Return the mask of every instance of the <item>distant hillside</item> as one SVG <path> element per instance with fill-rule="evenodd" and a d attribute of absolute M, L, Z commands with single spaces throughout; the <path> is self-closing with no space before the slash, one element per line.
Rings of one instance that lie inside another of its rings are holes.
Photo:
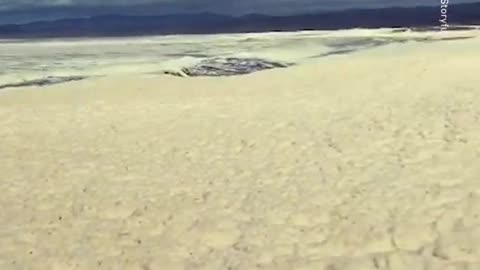
<path fill-rule="evenodd" d="M 19 25 L 6 25 L 0 26 L 0 38 L 45 37 L 115 36 L 125 36 L 163 34 L 203 34 L 249 32 L 280 31 L 309 30 L 329 30 L 355 28 L 408 27 L 431 27 L 440 25 L 440 6 L 435 7 L 397 8 L 373 9 L 360 9 L 289 16 L 270 16 L 258 14 L 252 14 L 240 17 L 232 17 L 208 13 L 192 14 L 178 14 L 159 16 L 134 16 L 110 15 L 87 18 L 71 19 L 65 19 L 53 21 L 36 22 Z M 461 24 L 465 25 L 480 24 L 480 3 L 451 5 L 448 9 L 448 21 L 450 25 Z"/>

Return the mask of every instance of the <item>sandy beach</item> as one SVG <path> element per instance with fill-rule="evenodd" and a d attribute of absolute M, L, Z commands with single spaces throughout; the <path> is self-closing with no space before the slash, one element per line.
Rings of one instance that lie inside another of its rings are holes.
<path fill-rule="evenodd" d="M 333 56 L 292 67 L 223 78 L 182 78 L 154 75 L 108 76 L 46 87 L 9 90 L 0 92 L 0 270 L 134 269 L 138 270 L 244 270 L 248 269 L 297 270 L 480 270 L 480 117 L 479 34 L 472 32 L 476 37 L 471 39 L 389 45 L 346 55 Z"/>

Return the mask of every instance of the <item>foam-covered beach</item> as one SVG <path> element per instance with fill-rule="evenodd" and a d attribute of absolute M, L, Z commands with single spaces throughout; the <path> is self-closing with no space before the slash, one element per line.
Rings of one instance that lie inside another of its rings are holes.
<path fill-rule="evenodd" d="M 315 58 L 287 68 L 272 69 L 240 76 L 218 77 L 178 77 L 151 73 L 107 75 L 42 87 L 21 87 L 0 92 L 0 269 L 128 269 L 151 270 L 190 269 L 229 270 L 258 269 L 367 270 L 442 269 L 480 270 L 480 121 L 479 32 L 473 31 L 436 33 L 445 37 L 469 36 L 466 40 L 453 38 L 431 42 L 405 41 L 339 55 Z"/>

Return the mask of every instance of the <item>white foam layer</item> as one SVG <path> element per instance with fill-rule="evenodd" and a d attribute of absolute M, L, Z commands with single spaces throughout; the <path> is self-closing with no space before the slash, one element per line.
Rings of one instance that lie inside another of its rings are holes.
<path fill-rule="evenodd" d="M 372 41 L 383 44 L 396 41 L 423 38 L 431 39 L 457 35 L 477 35 L 479 30 L 461 31 L 448 33 L 404 31 L 400 32 L 389 29 L 352 29 L 336 31 L 311 31 L 205 35 L 181 35 L 123 38 L 70 39 L 66 40 L 57 39 L 47 40 L 18 40 L 0 41 L 0 59 L 2 66 L 0 73 L 0 85 L 8 84 L 50 76 L 88 76 L 154 73 L 166 70 L 179 70 L 184 67 L 193 65 L 204 59 L 222 57 L 251 58 L 260 58 L 271 61 L 287 62 L 300 64 L 327 55 L 353 51 L 377 46 Z"/>

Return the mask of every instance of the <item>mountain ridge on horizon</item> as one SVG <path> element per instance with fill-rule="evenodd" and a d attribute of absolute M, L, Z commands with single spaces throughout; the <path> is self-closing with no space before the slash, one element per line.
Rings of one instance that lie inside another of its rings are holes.
<path fill-rule="evenodd" d="M 416 7 L 390 7 L 373 9 L 363 8 L 306 13 L 285 16 L 279 15 L 269 15 L 258 13 L 252 13 L 239 16 L 233 16 L 207 12 L 141 16 L 137 15 L 107 14 L 88 17 L 72 18 L 67 18 L 29 22 L 30 23 L 0 25 L 0 38 L 73 37 L 158 35 L 167 34 L 206 34 L 278 31 L 319 30 L 332 30 L 358 28 L 394 28 L 417 27 L 433 27 L 440 26 L 440 6 L 418 6 Z M 453 25 L 480 25 L 480 2 L 475 3 L 454 4 L 448 6 L 448 24 Z"/>

